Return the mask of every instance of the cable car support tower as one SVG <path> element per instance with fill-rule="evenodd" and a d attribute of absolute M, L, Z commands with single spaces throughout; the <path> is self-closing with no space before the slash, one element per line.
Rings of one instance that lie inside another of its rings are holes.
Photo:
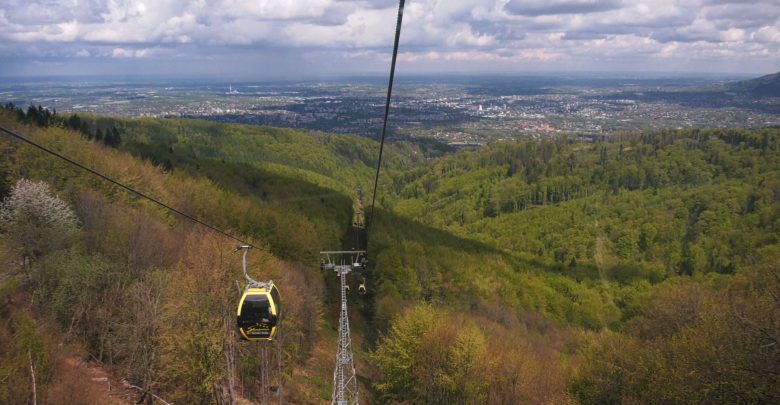
<path fill-rule="evenodd" d="M 348 275 L 353 272 L 362 272 L 365 268 L 365 251 L 324 251 L 320 253 L 327 258 L 321 264 L 321 270 L 334 270 L 339 277 L 341 306 L 340 310 L 336 360 L 333 379 L 332 405 L 359 405 L 358 385 L 355 370 L 351 342 L 347 300 L 348 285 L 347 280 Z M 338 257 L 350 256 L 350 262 L 346 265 L 342 259 L 341 264 L 334 263 Z M 360 287 L 364 289 L 364 285 Z"/>

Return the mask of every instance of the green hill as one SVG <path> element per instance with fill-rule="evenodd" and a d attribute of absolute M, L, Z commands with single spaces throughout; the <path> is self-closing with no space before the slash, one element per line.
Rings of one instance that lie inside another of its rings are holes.
<path fill-rule="evenodd" d="M 754 79 L 746 80 L 734 83 L 728 85 L 728 89 L 732 91 L 743 92 L 756 96 L 763 97 L 780 97 L 780 72 L 763 76 Z"/>
<path fill-rule="evenodd" d="M 655 268 L 659 277 L 700 272 L 732 273 L 754 261 L 753 249 L 772 242 L 776 230 L 764 215 L 771 216 L 780 165 L 776 157 L 778 134 L 776 129 L 759 130 L 702 130 L 663 132 L 592 144 L 553 142 L 499 143 L 480 150 L 446 157 L 417 170 L 413 176 L 400 177 L 393 183 L 398 196 L 393 203 L 395 212 L 455 234 L 491 245 L 508 252 L 523 252 L 567 266 L 571 263 L 594 263 L 601 253 L 629 263 L 639 263 Z M 692 249 L 710 253 L 706 261 L 694 263 L 684 253 Z M 735 245 L 732 241 L 746 237 L 756 241 Z M 706 229 L 701 229 L 702 220 L 710 221 Z"/>
<path fill-rule="evenodd" d="M 457 403 L 761 402 L 778 395 L 778 353 L 770 340 L 780 338 L 780 308 L 771 301 L 780 291 L 780 160 L 780 130 L 677 130 L 633 135 L 590 144 L 563 140 L 498 143 L 428 161 L 414 144 L 391 144 L 369 241 L 369 295 L 353 300 L 351 321 L 362 398 L 368 402 Z M 0 403 L 27 401 L 30 362 L 39 373 L 41 392 L 53 396 L 71 381 L 59 364 L 63 355 L 94 359 L 112 372 L 175 402 L 208 403 L 234 382 L 245 399 L 262 402 L 279 396 L 296 404 L 329 402 L 337 313 L 334 279 L 319 272 L 317 251 L 339 246 L 351 223 L 355 185 L 370 190 L 378 144 L 366 139 L 281 129 L 178 120 L 80 117 L 76 132 L 67 120 L 49 117 L 39 121 L 4 110 L 0 122 L 151 195 L 270 249 L 250 255 L 253 274 L 274 279 L 281 288 L 286 313 L 280 340 L 269 347 L 235 343 L 231 324 L 241 257 L 230 253 L 233 243 L 9 138 L 0 138 L 0 194 L 6 197 L 21 178 L 43 181 L 73 210 L 78 225 L 59 232 L 39 221 L 4 227 L 0 239 L 0 320 L 0 377 L 15 382 L 0 390 Z M 18 243 L 30 235 L 58 243 Z M 235 367 L 230 367 L 225 354 L 236 353 Z"/>

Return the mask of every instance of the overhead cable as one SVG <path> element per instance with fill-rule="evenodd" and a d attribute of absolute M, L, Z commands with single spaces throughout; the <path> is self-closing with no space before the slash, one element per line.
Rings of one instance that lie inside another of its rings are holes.
<path fill-rule="evenodd" d="M 394 42 L 386 100 L 384 114 L 383 124 L 380 143 L 380 147 L 376 171 L 371 204 L 371 211 L 366 224 L 366 235 L 368 235 L 368 229 L 372 224 L 374 218 L 375 202 L 377 192 L 380 170 L 382 161 L 383 151 L 389 114 L 394 77 L 402 23 L 405 0 L 399 0 L 399 6 L 397 18 Z"/>

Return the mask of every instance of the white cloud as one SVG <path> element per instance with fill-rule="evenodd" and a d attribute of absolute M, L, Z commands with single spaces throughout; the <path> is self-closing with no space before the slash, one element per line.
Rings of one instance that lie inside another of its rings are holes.
<path fill-rule="evenodd" d="M 752 38 L 758 41 L 758 42 L 780 44 L 780 29 L 777 27 L 764 26 L 757 30 L 752 34 Z"/>
<path fill-rule="evenodd" d="M 155 50 L 150 48 L 135 49 L 117 48 L 113 48 L 111 56 L 114 58 L 146 58 L 152 56 L 155 52 Z"/>
<path fill-rule="evenodd" d="M 419 0 L 407 2 L 402 39 L 403 60 L 409 63 L 456 60 L 499 61 L 518 59 L 567 61 L 577 65 L 589 60 L 593 66 L 615 57 L 638 61 L 637 66 L 642 67 L 641 60 L 685 60 L 689 54 L 696 58 L 757 58 L 780 67 L 780 4 L 776 0 L 734 1 L 722 0 Z M 205 48 L 247 53 L 251 49 L 276 49 L 283 53 L 297 49 L 301 52 L 322 51 L 354 54 L 385 54 L 390 50 L 397 8 L 396 0 L 42 0 L 5 0 L 0 9 L 0 40 L 11 46 L 44 48 L 72 44 L 77 51 L 85 51 L 93 57 L 172 58 L 193 58 Z"/>

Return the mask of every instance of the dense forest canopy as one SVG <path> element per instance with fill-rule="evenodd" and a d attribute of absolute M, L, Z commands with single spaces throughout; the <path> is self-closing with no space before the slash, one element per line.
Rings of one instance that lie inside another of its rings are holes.
<path fill-rule="evenodd" d="M 773 403 L 780 397 L 780 129 L 731 130 L 695 129 L 619 135 L 588 143 L 566 139 L 501 142 L 432 159 L 414 142 L 391 144 L 381 180 L 378 207 L 369 235 L 369 294 L 351 306 L 356 359 L 362 398 L 370 402 L 423 403 L 662 403 L 721 402 Z M 75 168 L 9 138 L 0 138 L 0 261 L 0 382 L 0 403 L 26 402 L 31 398 L 30 369 L 36 370 L 38 397 L 50 403 L 93 403 L 101 395 L 69 360 L 86 359 L 170 401 L 192 403 L 220 402 L 229 394 L 260 402 L 278 398 L 297 403 L 328 402 L 338 313 L 333 276 L 318 271 L 318 250 L 341 246 L 352 220 L 355 186 L 370 190 L 379 145 L 367 139 L 283 129 L 164 119 L 124 119 L 56 114 L 43 109 L 8 106 L 0 111 L 1 124 L 198 217 L 270 249 L 252 252 L 251 272 L 278 282 L 286 310 L 279 341 L 263 346 L 236 342 L 232 325 L 241 262 L 232 243 Z M 42 212 L 36 201 L 49 201 Z"/>

